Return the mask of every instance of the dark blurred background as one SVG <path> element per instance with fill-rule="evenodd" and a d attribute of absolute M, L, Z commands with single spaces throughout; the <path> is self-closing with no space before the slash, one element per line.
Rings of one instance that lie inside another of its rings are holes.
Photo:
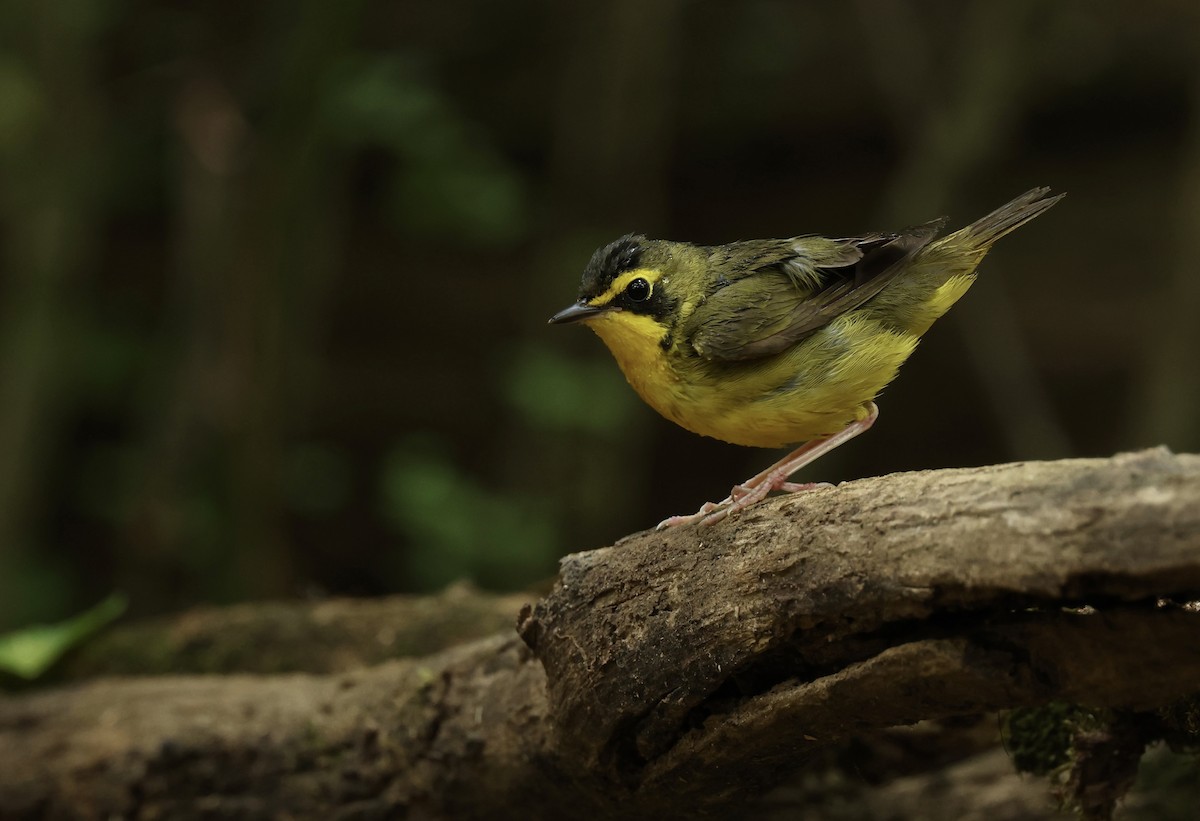
<path fill-rule="evenodd" d="M 1063 204 L 997 246 L 972 292 L 933 331 L 884 397 L 877 428 L 807 471 L 807 479 L 841 480 L 893 471 L 1090 455 L 1163 443 L 1182 451 L 1200 446 L 1200 7 L 1191 2 L 934 2 L 554 2 L 458 0 L 158 3 L 141 0 L 6 0 L 0 17 L 0 629 L 70 614 L 116 589 L 128 592 L 137 615 L 237 599 L 430 590 L 464 577 L 488 588 L 517 588 L 554 573 L 555 559 L 695 508 L 778 456 L 695 437 L 660 419 L 631 393 L 599 340 L 581 328 L 547 328 L 546 317 L 571 301 L 592 248 L 629 230 L 706 243 L 811 232 L 839 235 L 896 228 L 948 213 L 957 227 L 1036 184 L 1070 192 Z"/>

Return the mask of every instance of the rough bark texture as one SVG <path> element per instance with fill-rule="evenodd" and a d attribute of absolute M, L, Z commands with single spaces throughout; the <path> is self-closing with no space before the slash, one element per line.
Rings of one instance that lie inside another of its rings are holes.
<path fill-rule="evenodd" d="M 170 618 L 154 619 L 109 630 L 70 655 L 55 671 L 55 681 L 91 678 L 103 675 L 148 675 L 191 673 L 270 673 L 293 672 L 330 673 L 355 669 L 393 659 L 429 655 L 451 646 L 508 629 L 515 613 L 531 596 L 486 594 L 460 582 L 435 596 L 402 596 L 374 599 L 333 599 L 310 602 L 265 602 L 221 608 L 196 609 Z"/>
<path fill-rule="evenodd" d="M 0 701 L 0 818 L 505 817 L 727 815 L 805 770 L 815 774 L 851 738 L 875 738 L 883 728 L 1063 699 L 1096 705 L 1151 710 L 1200 691 L 1200 614 L 1174 603 L 1200 598 L 1200 458 L 1156 450 L 1104 460 L 1074 460 L 890 476 L 772 501 L 714 528 L 639 534 L 614 547 L 568 556 L 552 593 L 520 616 L 520 639 L 510 632 L 430 656 L 334 675 L 182 677 L 102 680 Z"/>

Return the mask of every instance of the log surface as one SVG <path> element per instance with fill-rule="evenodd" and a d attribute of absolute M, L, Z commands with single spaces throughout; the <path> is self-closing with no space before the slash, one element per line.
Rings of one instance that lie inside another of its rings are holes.
<path fill-rule="evenodd" d="M 103 679 L 0 700 L 0 818 L 446 817 L 678 816 L 743 812 L 746 799 L 785 782 L 836 744 L 892 726 L 1064 699 L 1100 706 L 1154 709 L 1200 691 L 1200 615 L 1185 603 L 1200 598 L 1200 457 L 1157 450 L 1104 458 L 892 475 L 770 501 L 715 527 L 639 534 L 612 547 L 568 556 L 551 594 L 522 611 L 518 629 L 440 653 L 332 675 L 215 676 Z"/>

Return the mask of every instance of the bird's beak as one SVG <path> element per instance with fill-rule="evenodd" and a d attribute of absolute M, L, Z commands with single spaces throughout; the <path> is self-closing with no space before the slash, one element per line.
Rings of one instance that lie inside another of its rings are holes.
<path fill-rule="evenodd" d="M 549 319 L 549 324 L 563 324 L 587 319 L 609 310 L 611 306 L 593 306 L 584 301 L 580 301 L 560 311 Z"/>

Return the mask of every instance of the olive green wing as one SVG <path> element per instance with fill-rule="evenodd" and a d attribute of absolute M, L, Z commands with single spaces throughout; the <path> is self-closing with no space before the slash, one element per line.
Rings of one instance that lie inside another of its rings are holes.
<path fill-rule="evenodd" d="M 804 237 L 764 243 L 739 243 L 714 249 L 710 263 L 718 273 L 713 291 L 691 312 L 682 328 L 682 336 L 702 357 L 718 360 L 743 360 L 768 356 L 782 351 L 846 312 L 855 309 L 880 292 L 937 233 L 943 223 L 939 220 L 898 234 L 867 236 L 837 240 L 818 237 Z"/>

